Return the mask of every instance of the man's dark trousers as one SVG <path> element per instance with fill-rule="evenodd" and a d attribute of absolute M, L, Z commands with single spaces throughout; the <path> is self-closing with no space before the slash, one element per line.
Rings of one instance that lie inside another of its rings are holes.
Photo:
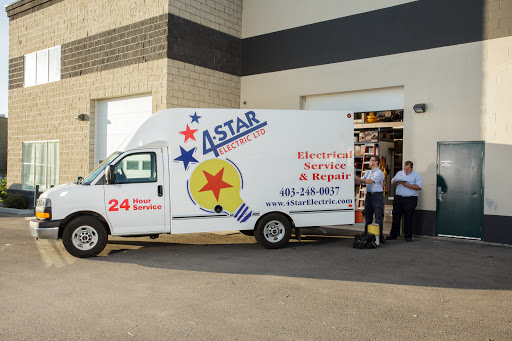
<path fill-rule="evenodd" d="M 392 227 L 390 233 L 390 237 L 397 237 L 400 233 L 400 222 L 403 215 L 404 219 L 404 238 L 412 238 L 413 230 L 413 217 L 415 209 L 417 205 L 418 197 L 416 196 L 405 197 L 397 195 L 395 195 L 394 198 L 392 216 L 393 214 Z"/>
<path fill-rule="evenodd" d="M 365 232 L 369 231 L 368 230 L 368 224 L 371 224 L 373 221 L 373 215 L 375 212 L 375 219 L 380 228 L 380 236 L 383 236 L 383 219 L 384 211 L 383 192 L 367 192 L 365 200 Z"/>

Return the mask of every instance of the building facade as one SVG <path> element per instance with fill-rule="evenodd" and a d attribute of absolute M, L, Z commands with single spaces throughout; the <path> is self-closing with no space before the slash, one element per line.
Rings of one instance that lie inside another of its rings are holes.
<path fill-rule="evenodd" d="M 119 144 L 129 131 L 151 114 L 168 107 L 217 107 L 238 108 L 240 95 L 240 61 L 241 1 L 222 1 L 190 6 L 188 1 L 161 0 L 149 1 L 50 1 L 22 0 L 5 7 L 10 20 L 9 75 L 9 112 L 10 116 L 9 137 L 9 189 L 32 191 L 35 183 L 45 188 L 58 184 L 73 181 L 78 176 L 84 176 L 110 152 L 111 145 Z M 121 118 L 121 112 L 129 115 Z"/>
<path fill-rule="evenodd" d="M 328 0 L 147 0 L 143 1 L 21 0 L 5 7 L 10 20 L 8 187 L 13 190 L 30 192 L 35 184 L 45 187 L 74 180 L 77 176 L 84 175 L 106 156 L 129 131 L 149 115 L 167 107 L 200 107 L 302 109 L 341 109 L 364 113 L 399 109 L 403 114 L 403 160 L 414 160 L 414 169 L 423 176 L 424 186 L 417 208 L 415 233 L 430 235 L 442 234 L 481 238 L 487 241 L 512 244 L 512 205 L 507 198 L 511 187 L 503 176 L 512 163 L 512 114 L 512 0 L 381 0 L 344 2 Z M 477 220 L 475 233 L 453 230 L 452 225 L 472 225 Z M 416 113 L 412 106 L 426 103 L 426 112 Z M 444 176 L 449 184 L 443 187 Z"/>

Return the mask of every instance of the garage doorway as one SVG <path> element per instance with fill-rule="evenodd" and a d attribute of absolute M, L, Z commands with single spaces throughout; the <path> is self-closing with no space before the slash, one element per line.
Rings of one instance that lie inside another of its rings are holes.
<path fill-rule="evenodd" d="M 152 115 L 152 98 L 151 94 L 138 95 L 126 97 L 109 99 L 96 102 L 95 142 L 95 165 L 99 164 L 118 148 L 121 143 L 136 129 L 148 118 Z"/>
<path fill-rule="evenodd" d="M 394 193 L 390 180 L 402 167 L 403 126 L 404 90 L 403 86 L 392 87 L 344 92 L 305 96 L 301 97 L 301 108 L 308 110 L 345 110 L 354 112 L 354 166 L 357 177 L 361 175 L 369 165 L 369 153 L 379 156 L 386 171 L 385 188 L 386 198 L 393 197 Z M 356 199 L 358 207 L 364 203 L 364 195 L 357 194 Z M 370 114 L 379 116 L 377 122 L 371 123 L 367 118 Z M 372 133 L 374 137 L 369 140 L 362 137 Z M 356 193 L 360 192 L 360 186 L 356 187 Z"/>
<path fill-rule="evenodd" d="M 404 86 L 392 87 L 344 92 L 315 95 L 310 95 L 301 97 L 301 109 L 310 110 L 345 110 L 355 112 L 373 112 L 387 110 L 400 109 L 404 109 Z"/>

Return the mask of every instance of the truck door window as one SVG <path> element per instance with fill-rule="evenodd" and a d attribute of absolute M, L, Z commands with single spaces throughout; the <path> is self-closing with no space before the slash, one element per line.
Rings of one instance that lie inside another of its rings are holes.
<path fill-rule="evenodd" d="M 144 153 L 130 154 L 117 163 L 115 167 L 116 183 L 120 184 L 123 183 L 132 183 L 157 182 L 156 159 L 156 154 L 151 152 L 149 153 Z"/>

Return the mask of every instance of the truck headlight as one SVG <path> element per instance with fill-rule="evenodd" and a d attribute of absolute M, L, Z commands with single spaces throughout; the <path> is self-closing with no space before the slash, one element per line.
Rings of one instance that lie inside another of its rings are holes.
<path fill-rule="evenodd" d="M 36 211 L 35 209 L 36 214 L 36 218 L 40 219 L 41 220 L 51 220 L 51 200 L 47 198 L 41 198 L 37 200 L 36 205 Z"/>

